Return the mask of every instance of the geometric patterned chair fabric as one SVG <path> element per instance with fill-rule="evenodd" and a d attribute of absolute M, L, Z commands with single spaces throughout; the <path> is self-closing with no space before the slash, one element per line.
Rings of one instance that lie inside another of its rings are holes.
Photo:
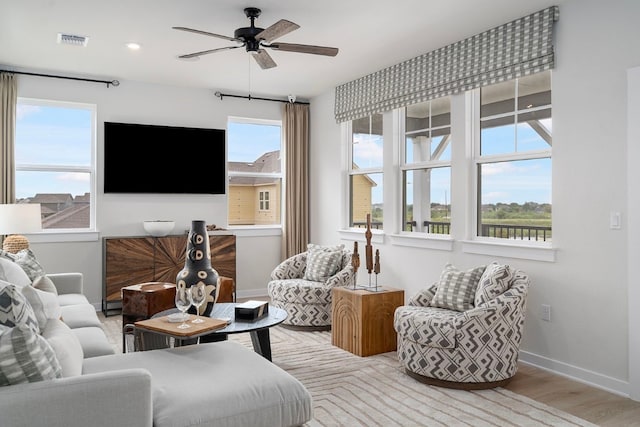
<path fill-rule="evenodd" d="M 351 252 L 343 249 L 337 273 L 331 276 L 324 282 L 313 281 L 304 279 L 308 252 L 304 252 L 290 257 L 277 266 L 271 273 L 271 280 L 268 284 L 268 293 L 272 305 L 285 310 L 289 314 L 283 323 L 287 325 L 314 327 L 327 327 L 331 325 L 331 292 L 334 287 L 344 287 L 353 285 L 354 275 L 353 268 L 351 264 Z"/>
<path fill-rule="evenodd" d="M 397 308 L 394 315 L 394 327 L 397 333 L 397 354 L 399 361 L 409 375 L 425 383 L 453 388 L 470 389 L 483 389 L 506 385 L 516 373 L 520 344 L 522 339 L 529 279 L 523 271 L 516 270 L 508 288 L 501 294 L 466 311 L 457 311 L 441 308 L 431 307 L 430 303 L 435 293 L 436 285 L 422 291 L 409 300 L 408 305 Z"/>

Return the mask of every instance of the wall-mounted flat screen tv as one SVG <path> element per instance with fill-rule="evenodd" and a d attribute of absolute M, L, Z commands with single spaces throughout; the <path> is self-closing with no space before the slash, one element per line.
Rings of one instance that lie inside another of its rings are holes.
<path fill-rule="evenodd" d="M 226 194 L 226 181 L 225 130 L 217 129 L 181 127 L 109 122 L 104 122 L 104 193 L 152 193 L 175 194 Z"/>

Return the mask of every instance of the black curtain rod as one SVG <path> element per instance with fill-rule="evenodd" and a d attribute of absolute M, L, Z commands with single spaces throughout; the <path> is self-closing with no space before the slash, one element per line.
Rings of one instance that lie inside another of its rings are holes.
<path fill-rule="evenodd" d="M 215 92 L 215 96 L 223 100 L 223 97 L 229 97 L 245 99 L 252 100 L 258 100 L 274 102 L 289 103 L 295 103 L 308 105 L 311 103 L 307 102 L 295 101 L 295 97 L 291 96 L 289 100 L 284 100 L 271 98 L 255 97 L 250 95 L 250 94 L 246 96 L 242 95 L 225 94 L 218 91 L 219 92 Z"/>
<path fill-rule="evenodd" d="M 0 70 L 0 72 L 4 72 L 9 73 L 26 75 L 42 77 L 55 78 L 72 80 L 90 82 L 97 83 L 106 84 L 108 89 L 112 85 L 115 87 L 119 86 L 120 82 L 117 80 L 110 80 L 112 81 L 104 80 L 100 80 L 84 78 L 64 76 L 28 72 L 7 70 Z"/>

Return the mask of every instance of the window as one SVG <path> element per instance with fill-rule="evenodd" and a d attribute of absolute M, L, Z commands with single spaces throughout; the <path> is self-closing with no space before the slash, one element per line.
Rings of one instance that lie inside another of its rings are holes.
<path fill-rule="evenodd" d="M 402 151 L 402 225 L 401 229 L 410 232 L 422 232 L 436 234 L 450 234 L 451 154 L 451 120 L 450 97 L 446 97 L 413 105 L 405 107 L 405 136 Z"/>
<path fill-rule="evenodd" d="M 477 236 L 532 241 L 551 241 L 551 157 L 552 135 L 551 92 L 551 73 L 547 71 L 479 89 L 480 123 L 479 143 L 475 147 L 475 162 L 477 166 Z"/>
<path fill-rule="evenodd" d="M 263 211 L 267 211 L 270 209 L 269 204 L 269 199 L 270 195 L 269 191 L 261 191 L 259 195 L 259 200 L 260 210 Z"/>
<path fill-rule="evenodd" d="M 281 191 L 283 176 L 282 172 L 281 139 L 281 122 L 265 120 L 234 118 L 229 118 L 227 127 L 229 188 L 228 193 L 228 222 L 230 226 L 281 225 Z"/>
<path fill-rule="evenodd" d="M 371 228 L 376 229 L 383 229 L 383 132 L 382 113 L 351 121 L 349 182 L 350 207 L 349 212 L 349 226 L 359 228 L 366 227 L 367 214 L 371 214 Z"/>
<path fill-rule="evenodd" d="M 17 107 L 15 150 L 16 178 L 16 198 L 19 203 L 41 203 L 43 229 L 87 230 L 95 228 L 94 210 L 95 202 L 95 173 L 96 109 L 94 105 L 18 98 Z"/>

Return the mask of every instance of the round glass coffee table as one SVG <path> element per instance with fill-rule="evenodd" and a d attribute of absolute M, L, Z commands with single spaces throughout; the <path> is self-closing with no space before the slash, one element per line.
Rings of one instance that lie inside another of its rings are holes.
<path fill-rule="evenodd" d="M 214 330 L 203 335 L 196 339 L 192 338 L 182 339 L 178 337 L 174 337 L 177 345 L 192 344 L 198 340 L 202 343 L 207 342 L 214 342 L 228 339 L 229 334 L 250 332 L 253 347 L 256 352 L 270 361 L 272 361 L 269 329 L 281 323 L 286 319 L 287 315 L 285 310 L 269 305 L 268 312 L 263 318 L 253 321 L 235 320 L 235 309 L 236 303 L 215 303 L 210 318 L 223 319 L 229 319 L 229 323 L 226 327 Z M 154 318 L 165 316 L 179 311 L 175 308 L 157 313 L 151 317 Z"/>

